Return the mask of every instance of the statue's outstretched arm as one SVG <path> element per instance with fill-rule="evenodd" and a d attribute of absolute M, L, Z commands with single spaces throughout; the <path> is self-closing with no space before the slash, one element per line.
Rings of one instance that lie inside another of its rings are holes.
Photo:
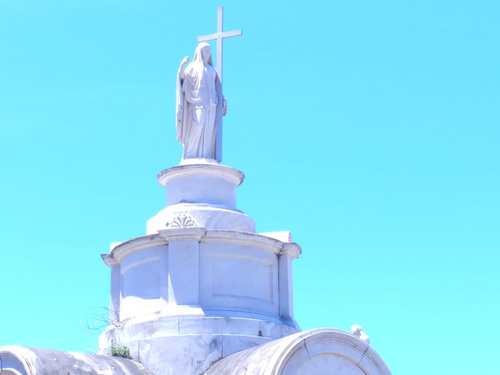
<path fill-rule="evenodd" d="M 179 67 L 178 74 L 181 81 L 184 80 L 185 77 L 184 66 L 190 62 L 189 58 L 187 55 L 181 62 L 181 63 Z"/>

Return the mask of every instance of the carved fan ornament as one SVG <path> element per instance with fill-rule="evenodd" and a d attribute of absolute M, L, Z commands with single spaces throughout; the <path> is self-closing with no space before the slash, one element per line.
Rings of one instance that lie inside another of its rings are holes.
<path fill-rule="evenodd" d="M 166 223 L 166 226 L 172 228 L 186 228 L 194 227 L 198 226 L 194 219 L 190 215 L 186 214 L 181 214 L 177 216 L 171 221 Z"/>

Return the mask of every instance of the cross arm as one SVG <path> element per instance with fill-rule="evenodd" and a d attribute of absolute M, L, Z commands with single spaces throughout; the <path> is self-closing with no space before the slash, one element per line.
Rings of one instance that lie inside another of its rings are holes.
<path fill-rule="evenodd" d="M 216 34 L 212 34 L 203 36 L 199 36 L 198 38 L 198 42 L 205 42 L 209 41 L 216 40 L 218 36 L 218 34 L 214 33 Z"/>
<path fill-rule="evenodd" d="M 198 37 L 198 42 L 204 42 L 209 41 L 216 40 L 219 38 L 224 38 L 240 36 L 242 35 L 242 31 L 240 30 L 235 30 L 233 31 L 229 31 L 220 33 L 216 33 Z"/>

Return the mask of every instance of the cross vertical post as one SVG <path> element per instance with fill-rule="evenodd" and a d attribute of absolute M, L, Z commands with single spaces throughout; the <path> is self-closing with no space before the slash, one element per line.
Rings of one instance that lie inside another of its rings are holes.
<path fill-rule="evenodd" d="M 217 16 L 217 33 L 198 37 L 198 43 L 216 40 L 217 56 L 217 65 L 216 69 L 221 83 L 223 82 L 223 39 L 242 35 L 241 30 L 227 31 L 223 31 L 223 7 L 218 7 Z M 216 133 L 216 160 L 221 162 L 222 158 L 222 115 L 218 115 Z M 219 108 L 218 113 L 221 113 L 222 102 L 222 98 L 219 98 Z"/>
<path fill-rule="evenodd" d="M 223 82 L 223 39 L 242 35 L 242 30 L 227 31 L 223 31 L 223 7 L 218 7 L 217 18 L 217 33 L 198 37 L 198 42 L 204 42 L 209 41 L 216 40 L 217 56 L 217 69 L 219 76 L 221 82 Z"/>

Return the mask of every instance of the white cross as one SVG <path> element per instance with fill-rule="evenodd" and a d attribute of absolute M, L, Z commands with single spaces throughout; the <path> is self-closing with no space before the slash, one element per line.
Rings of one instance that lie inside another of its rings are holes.
<path fill-rule="evenodd" d="M 198 37 L 198 42 L 203 42 L 215 40 L 217 41 L 217 69 L 221 83 L 223 79 L 223 39 L 229 37 L 242 36 L 242 30 L 228 31 L 223 31 L 223 7 L 218 7 L 217 18 L 217 33 Z"/>
<path fill-rule="evenodd" d="M 223 7 L 218 7 L 217 18 L 217 33 L 198 37 L 198 42 L 205 42 L 209 41 L 216 40 L 217 44 L 217 70 L 221 84 L 223 79 L 223 39 L 242 35 L 241 30 L 230 31 L 226 32 L 223 31 Z M 216 160 L 220 162 L 222 161 L 222 116 L 218 115 L 217 121 L 216 136 Z M 219 105 L 221 105 L 221 101 L 219 101 Z M 220 113 L 220 110 L 217 112 Z"/>

